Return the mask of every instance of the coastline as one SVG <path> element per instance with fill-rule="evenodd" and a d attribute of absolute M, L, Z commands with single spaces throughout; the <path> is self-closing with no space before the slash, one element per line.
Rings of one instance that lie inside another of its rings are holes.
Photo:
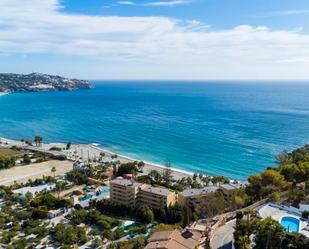
<path fill-rule="evenodd" d="M 157 170 L 164 170 L 165 168 L 165 166 L 164 165 L 151 162 L 142 160 L 139 160 L 132 157 L 121 154 L 118 154 L 103 148 L 98 145 L 96 145 L 90 144 L 91 147 L 97 150 L 113 155 L 117 154 L 118 159 L 124 159 L 130 161 L 142 161 L 145 163 L 145 167 L 152 167 Z M 171 167 L 171 169 L 173 172 L 177 172 L 178 174 L 182 174 L 186 176 L 191 176 L 195 173 L 190 171 L 182 170 L 177 168 Z"/>
<path fill-rule="evenodd" d="M 115 153 L 102 147 L 98 144 L 93 143 L 91 144 L 72 144 L 70 150 L 71 151 L 77 151 L 78 157 L 84 160 L 92 159 L 100 157 L 100 151 L 105 153 L 104 160 L 112 160 L 111 156 L 117 155 L 117 159 L 122 163 L 126 163 L 136 161 L 141 161 L 125 155 Z M 142 174 L 148 174 L 152 170 L 156 170 L 162 173 L 166 166 L 142 160 L 145 164 Z M 172 175 L 175 180 L 179 180 L 185 177 L 191 176 L 195 173 L 171 167 Z M 4 146 L 9 147 L 14 146 L 23 146 L 22 142 L 16 140 L 8 139 L 0 136 L 0 141 L 8 144 L 1 144 L 0 146 Z M 54 146 L 62 148 L 66 147 L 66 143 L 49 143 L 47 144 L 43 143 L 40 148 L 41 149 L 47 151 Z"/>
<path fill-rule="evenodd" d="M 2 97 L 2 96 L 10 94 L 12 92 L 0 92 L 0 97 Z"/>

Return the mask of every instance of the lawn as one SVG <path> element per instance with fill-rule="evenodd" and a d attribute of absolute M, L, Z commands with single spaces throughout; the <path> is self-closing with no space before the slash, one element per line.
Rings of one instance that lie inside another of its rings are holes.
<path fill-rule="evenodd" d="M 16 150 L 7 148 L 1 148 L 0 146 L 0 157 L 2 156 L 6 157 L 10 157 L 15 156 L 15 157 L 23 155 L 24 153 L 21 151 Z"/>

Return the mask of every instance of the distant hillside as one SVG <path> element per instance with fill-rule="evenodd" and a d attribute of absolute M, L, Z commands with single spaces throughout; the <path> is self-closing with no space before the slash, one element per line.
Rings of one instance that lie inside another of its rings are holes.
<path fill-rule="evenodd" d="M 88 89 L 93 87 L 90 81 L 74 79 L 70 79 L 58 76 L 37 73 L 25 74 L 0 73 L 0 92 L 25 92 L 29 91 L 33 92 L 44 91 L 54 91 L 69 90 Z"/>

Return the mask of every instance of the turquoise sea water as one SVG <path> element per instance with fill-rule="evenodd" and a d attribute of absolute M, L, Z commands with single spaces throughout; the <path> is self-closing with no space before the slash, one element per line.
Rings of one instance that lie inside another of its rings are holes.
<path fill-rule="evenodd" d="M 207 173 L 213 175 L 225 175 L 232 178 L 245 179 L 248 175 L 261 171 L 270 165 L 274 165 L 275 155 L 285 149 L 291 149 L 309 142 L 309 84 L 272 84 L 258 83 L 242 84 L 218 82 L 109 82 L 95 82 L 96 86 L 93 90 L 83 90 L 71 92 L 21 93 L 0 96 L 0 136 L 16 139 L 31 138 L 36 134 L 43 135 L 45 142 L 66 142 L 70 140 L 76 143 L 98 143 L 102 146 L 117 153 L 160 164 L 169 160 L 174 167 L 185 170 Z"/>

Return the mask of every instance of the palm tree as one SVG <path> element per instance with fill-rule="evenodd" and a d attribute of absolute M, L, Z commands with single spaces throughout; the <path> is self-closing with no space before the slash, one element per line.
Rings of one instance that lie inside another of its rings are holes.
<path fill-rule="evenodd" d="M 100 161 L 102 161 L 104 156 L 105 156 L 105 153 L 104 152 L 100 152 Z"/>
<path fill-rule="evenodd" d="M 56 168 L 53 166 L 51 170 L 52 174 L 53 173 L 55 179 Z"/>
<path fill-rule="evenodd" d="M 69 141 L 66 146 L 66 150 L 69 150 L 71 147 L 71 141 Z"/>
<path fill-rule="evenodd" d="M 35 141 L 37 148 L 39 145 L 40 147 L 43 140 L 43 137 L 39 135 L 36 135 L 34 139 L 34 143 Z"/>

